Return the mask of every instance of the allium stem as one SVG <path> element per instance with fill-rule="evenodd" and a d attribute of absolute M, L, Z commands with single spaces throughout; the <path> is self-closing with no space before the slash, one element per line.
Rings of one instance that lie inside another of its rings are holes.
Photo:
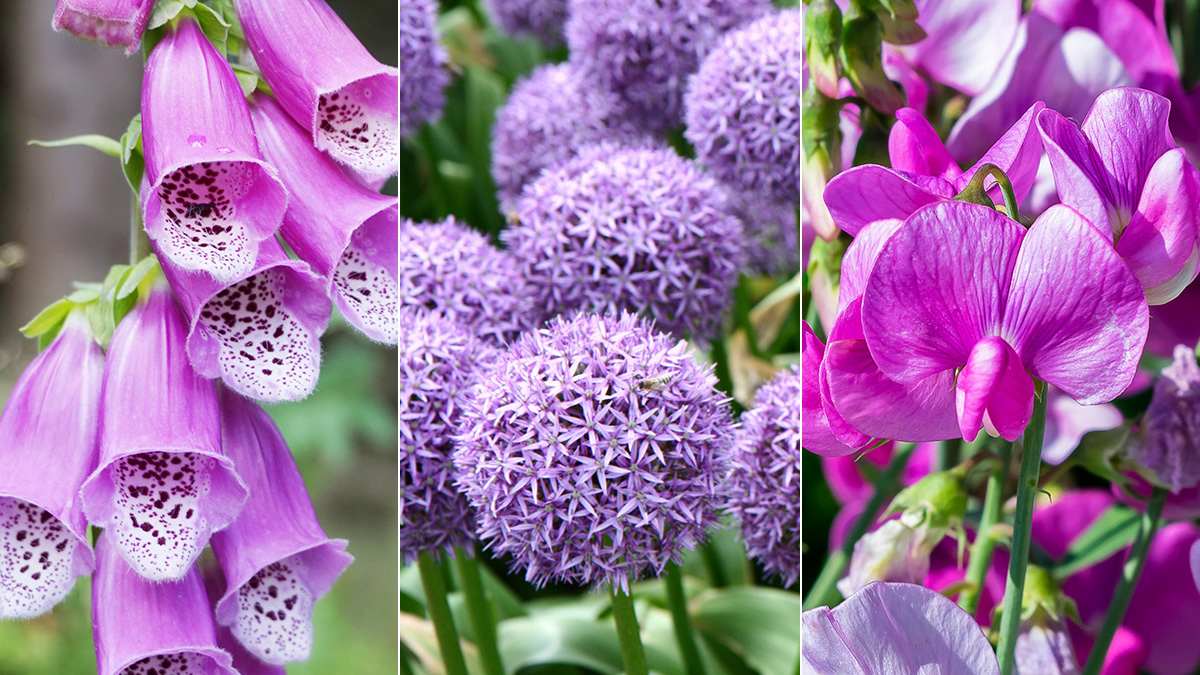
<path fill-rule="evenodd" d="M 485 675 L 505 675 L 497 646 L 496 625 L 493 605 L 483 589 L 477 560 L 461 547 L 456 547 L 454 559 L 467 607 L 475 640 Z"/>
<path fill-rule="evenodd" d="M 999 642 L 997 652 L 1002 675 L 1010 675 L 1014 670 L 1016 641 L 1021 615 L 1021 609 L 1030 543 L 1034 501 L 1037 493 L 1045 426 L 1048 393 L 1043 385 L 1040 396 L 1035 395 L 1034 409 L 1031 420 L 1020 441 L 1023 449 L 1019 478 L 1013 528 L 1010 562 L 1003 603 Z"/>
<path fill-rule="evenodd" d="M 708 573 L 712 586 L 718 588 L 724 587 L 728 585 L 728 581 L 719 556 L 714 545 L 710 541 L 700 547 L 701 558 Z"/>
<path fill-rule="evenodd" d="M 631 596 L 624 592 L 614 587 L 611 598 L 613 615 L 620 648 L 625 666 L 625 674 L 630 675 L 648 675 L 648 671 L 638 623 Z"/>
<path fill-rule="evenodd" d="M 424 591 L 427 611 L 434 626 L 440 652 L 448 675 L 468 675 L 459 640 L 447 600 L 445 586 L 439 566 L 427 551 L 423 551 L 419 554 L 418 565 Z"/>
<path fill-rule="evenodd" d="M 983 586 L 997 540 L 993 528 L 1000 519 L 1002 510 L 1004 485 L 1010 463 L 1012 445 L 1003 442 L 1000 458 L 988 479 L 983 509 L 975 539 L 970 550 L 968 567 L 965 579 L 968 585 L 960 597 L 959 604 L 969 614 L 974 615 L 982 594 Z"/>
<path fill-rule="evenodd" d="M 1116 631 L 1122 621 L 1145 564 L 1148 549 L 1158 527 L 1167 492 L 1165 488 L 1155 487 L 1151 494 L 1148 506 L 1140 521 L 1138 532 L 1128 557 L 1122 569 L 1121 579 L 1114 592 L 1101 629 L 1097 637 L 1083 671 L 1083 675 L 1098 675 L 1101 671 L 1109 646 Z"/>
<path fill-rule="evenodd" d="M 666 567 L 664 578 L 667 594 L 668 604 L 672 617 L 675 636 L 686 667 L 687 675 L 704 675 L 705 671 L 696 644 L 687 608 L 687 603 L 682 580 L 682 572 L 678 564 L 672 563 Z"/>
<path fill-rule="evenodd" d="M 830 555 L 803 603 L 803 609 L 807 610 L 829 605 L 836 593 L 836 583 L 840 579 L 851 556 L 855 543 L 864 535 L 885 501 L 891 498 L 896 490 L 899 476 L 906 465 L 915 447 L 915 443 L 905 443 L 896 445 L 896 451 L 886 470 L 879 473 L 873 483 L 872 497 L 856 521 L 850 533 L 844 540 L 840 549 Z"/>

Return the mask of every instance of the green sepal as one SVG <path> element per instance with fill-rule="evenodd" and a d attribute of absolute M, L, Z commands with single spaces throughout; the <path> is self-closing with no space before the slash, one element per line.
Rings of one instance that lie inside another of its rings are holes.
<path fill-rule="evenodd" d="M 98 302 L 88 311 L 93 334 L 100 345 L 106 348 L 111 340 L 116 327 L 153 283 L 161 273 L 158 267 L 157 259 L 153 255 L 145 257 L 135 265 L 113 265 L 101 286 Z"/>
<path fill-rule="evenodd" d="M 39 352 L 49 345 L 61 330 L 67 318 L 72 311 L 80 307 L 84 307 L 88 310 L 95 305 L 100 295 L 99 290 L 92 285 L 80 284 L 76 290 L 45 308 L 26 324 L 19 329 L 26 337 L 37 338 Z"/>
<path fill-rule="evenodd" d="M 877 16 L 852 4 L 843 21 L 843 31 L 839 54 L 844 72 L 858 94 L 864 97 L 870 106 L 887 115 L 891 115 L 905 104 L 905 97 L 883 72 L 882 61 L 882 25 Z"/>
<path fill-rule="evenodd" d="M 842 15 L 839 7 L 830 0 L 812 0 L 805 15 L 805 25 L 804 30 L 807 42 L 805 49 L 808 61 L 809 71 L 817 88 L 828 96 L 836 97 L 838 80 L 841 74 L 838 58 L 842 29 Z"/>
<path fill-rule="evenodd" d="M 269 93 L 269 89 L 266 89 L 266 83 L 260 77 L 258 73 L 239 65 L 233 64 L 232 68 L 242 90 L 244 96 L 249 97 L 253 92 L 262 87 Z"/>
<path fill-rule="evenodd" d="M 228 43 L 232 26 L 222 14 L 211 7 L 196 0 L 158 0 L 147 22 L 147 26 L 143 36 L 143 53 L 148 57 L 158 43 L 164 37 L 169 24 L 186 14 L 196 19 L 205 36 L 224 54 L 228 54 Z M 241 37 L 235 36 L 235 44 Z"/>
<path fill-rule="evenodd" d="M 122 164 L 122 170 L 127 183 L 133 191 L 135 196 L 139 194 L 141 181 L 144 174 L 145 166 L 141 138 L 142 125 L 140 112 L 132 118 L 125 132 L 120 139 L 120 153 L 119 158 Z"/>
<path fill-rule="evenodd" d="M 51 148 L 78 146 L 90 147 L 113 157 L 121 157 L 121 147 L 120 142 L 109 137 L 97 134 L 84 134 L 50 141 L 28 140 L 26 145 Z"/>
<path fill-rule="evenodd" d="M 967 498 L 965 472 L 960 466 L 954 469 L 930 474 L 913 485 L 901 490 L 892 501 L 884 516 L 899 512 L 905 513 L 901 520 L 908 518 L 920 523 L 926 524 L 931 528 L 945 531 L 960 527 L 966 514 Z"/>
<path fill-rule="evenodd" d="M 900 45 L 914 44 L 928 36 L 922 27 L 916 22 L 918 17 L 918 10 L 913 0 L 875 0 L 876 14 L 882 24 L 883 40 L 891 44 Z"/>

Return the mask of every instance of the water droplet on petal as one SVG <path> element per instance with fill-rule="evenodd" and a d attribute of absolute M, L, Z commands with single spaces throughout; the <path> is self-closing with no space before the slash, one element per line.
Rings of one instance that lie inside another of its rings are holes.
<path fill-rule="evenodd" d="M 189 143 L 194 147 L 201 147 L 205 144 L 207 140 L 205 136 L 197 134 L 191 134 L 187 139 L 188 143 Z"/>

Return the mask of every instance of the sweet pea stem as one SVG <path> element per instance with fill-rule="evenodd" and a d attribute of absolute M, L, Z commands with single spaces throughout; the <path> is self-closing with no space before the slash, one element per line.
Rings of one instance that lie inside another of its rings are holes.
<path fill-rule="evenodd" d="M 705 671 L 698 652 L 687 608 L 687 601 L 682 581 L 682 573 L 680 567 L 676 564 L 672 563 L 667 566 L 664 578 L 667 594 L 668 604 L 672 617 L 675 636 L 683 658 L 686 669 L 687 675 L 704 675 Z"/>
<path fill-rule="evenodd" d="M 501 658 L 498 651 L 494 610 L 489 598 L 484 592 L 477 560 L 460 547 L 455 550 L 455 565 L 457 569 L 481 662 L 485 675 L 504 675 Z"/>
<path fill-rule="evenodd" d="M 418 558 L 418 565 L 424 591 L 427 611 L 433 624 L 439 648 L 447 675 L 467 675 L 467 670 L 452 615 L 447 602 L 445 586 L 439 566 L 426 551 L 422 551 Z"/>
<path fill-rule="evenodd" d="M 979 526 L 970 550 L 969 562 L 965 580 L 969 584 L 960 597 L 959 605 L 970 614 L 974 615 L 980 599 L 985 578 L 997 540 L 993 528 L 1000 519 L 1002 509 L 1004 484 L 1011 458 L 1012 445 L 1005 443 L 1002 448 L 1000 457 L 992 473 L 988 478 L 984 504 Z"/>
<path fill-rule="evenodd" d="M 1011 555 L 1003 603 L 999 641 L 997 653 L 1002 675 L 1009 675 L 1013 672 L 1015 655 L 1015 644 L 1018 633 L 1030 544 L 1033 508 L 1037 492 L 1045 425 L 1048 392 L 1042 387 L 1040 396 L 1035 395 L 1034 408 L 1032 418 L 1021 439 L 1022 451 L 1011 547 Z"/>
<path fill-rule="evenodd" d="M 879 473 L 874 482 L 871 499 L 855 522 L 853 528 L 842 544 L 841 548 L 830 555 L 803 603 L 803 610 L 829 605 L 836 591 L 836 583 L 841 577 L 849 560 L 856 542 L 864 535 L 885 501 L 893 495 L 898 485 L 898 477 L 906 465 L 915 447 L 914 443 L 897 444 L 895 453 L 886 470 Z"/>
<path fill-rule="evenodd" d="M 979 167 L 969 183 L 955 199 L 959 201 L 963 201 L 991 206 L 993 201 L 987 196 L 984 187 L 987 177 L 990 176 L 995 179 L 1001 190 L 1005 204 L 1005 209 L 1009 217 L 1019 222 L 1018 207 L 1013 187 L 1010 180 L 1003 170 L 994 164 L 988 163 Z"/>
<path fill-rule="evenodd" d="M 611 597 L 613 615 L 620 648 L 624 662 L 626 675 L 648 675 L 648 671 L 638 623 L 632 599 L 627 593 L 614 587 Z"/>
<path fill-rule="evenodd" d="M 1148 549 L 1157 529 L 1167 493 L 1167 489 L 1156 487 L 1151 494 L 1148 506 L 1139 523 L 1138 532 L 1122 571 L 1122 577 L 1114 593 L 1102 626 L 1083 671 L 1083 675 L 1098 675 L 1101 671 L 1111 641 L 1124 616 L 1144 566 Z"/>

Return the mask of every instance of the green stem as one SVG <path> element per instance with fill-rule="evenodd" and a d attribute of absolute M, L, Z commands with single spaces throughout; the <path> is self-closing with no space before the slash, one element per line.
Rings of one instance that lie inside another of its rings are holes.
<path fill-rule="evenodd" d="M 434 626 L 440 652 L 448 675 L 467 675 L 467 670 L 456 630 L 447 600 L 445 587 L 440 568 L 427 551 L 422 551 L 418 558 L 418 565 L 425 596 L 426 609 Z"/>
<path fill-rule="evenodd" d="M 1032 418 L 1020 441 L 1023 449 L 1017 491 L 1017 499 L 1014 517 L 1009 569 L 1003 603 L 999 641 L 997 652 L 1002 675 L 1009 675 L 1013 672 L 1015 655 L 1015 644 L 1018 633 L 1030 543 L 1033 509 L 1037 492 L 1045 425 L 1048 392 L 1042 387 L 1041 396 L 1036 395 Z"/>
<path fill-rule="evenodd" d="M 687 602 L 682 581 L 682 572 L 677 564 L 672 563 L 667 566 L 664 577 L 666 587 L 669 610 L 672 616 L 675 637 L 684 661 L 687 675 L 704 675 L 705 671 L 699 655 L 687 609 Z"/>
<path fill-rule="evenodd" d="M 712 586 L 716 588 L 724 587 L 728 585 L 728 581 L 720 559 L 712 542 L 710 541 L 700 547 L 701 558 L 708 573 Z"/>
<path fill-rule="evenodd" d="M 1122 577 L 1114 593 L 1102 626 L 1083 671 L 1083 675 L 1099 675 L 1111 641 L 1124 616 L 1144 566 L 1149 546 L 1157 529 L 1167 493 L 1165 488 L 1156 487 L 1151 494 L 1147 510 L 1140 520 L 1138 532 L 1122 571 Z"/>
<path fill-rule="evenodd" d="M 632 599 L 628 594 L 613 587 L 611 598 L 613 616 L 620 648 L 624 662 L 626 675 L 648 675 L 648 669 L 641 640 L 639 627 Z"/>
<path fill-rule="evenodd" d="M 851 531 L 843 542 L 841 548 L 830 555 L 804 601 L 803 609 L 808 610 L 823 606 L 828 606 L 836 596 L 836 583 L 841 577 L 849 560 L 856 542 L 864 535 L 885 501 L 893 496 L 898 484 L 898 477 L 907 463 L 915 447 L 914 443 L 897 444 L 895 453 L 887 469 L 879 474 L 873 484 L 873 492 L 870 500 L 856 521 Z"/>
<path fill-rule="evenodd" d="M 1003 170 L 994 164 L 988 163 L 979 167 L 966 187 L 954 198 L 955 200 L 992 206 L 992 200 L 986 193 L 984 185 L 988 176 L 994 177 L 1001 189 L 1006 210 L 1009 217 L 1019 222 L 1018 207 L 1013 187 L 1010 180 Z"/>
<path fill-rule="evenodd" d="M 969 614 L 974 615 L 981 597 L 984 581 L 997 541 L 993 528 L 999 522 L 1002 510 L 1004 484 L 1011 458 L 1011 444 L 1004 443 L 1000 458 L 988 479 L 983 510 L 975 539 L 970 550 L 970 557 L 965 579 L 968 585 L 960 597 L 959 604 Z"/>
<path fill-rule="evenodd" d="M 134 194 L 132 198 L 130 217 L 130 265 L 135 265 L 141 260 L 152 252 L 150 241 L 143 227 L 141 207 L 138 195 Z"/>
<path fill-rule="evenodd" d="M 455 551 L 455 564 L 464 595 L 479 655 L 485 675 L 505 675 L 497 645 L 496 624 L 493 605 L 485 594 L 483 588 L 477 560 L 458 546 Z"/>

